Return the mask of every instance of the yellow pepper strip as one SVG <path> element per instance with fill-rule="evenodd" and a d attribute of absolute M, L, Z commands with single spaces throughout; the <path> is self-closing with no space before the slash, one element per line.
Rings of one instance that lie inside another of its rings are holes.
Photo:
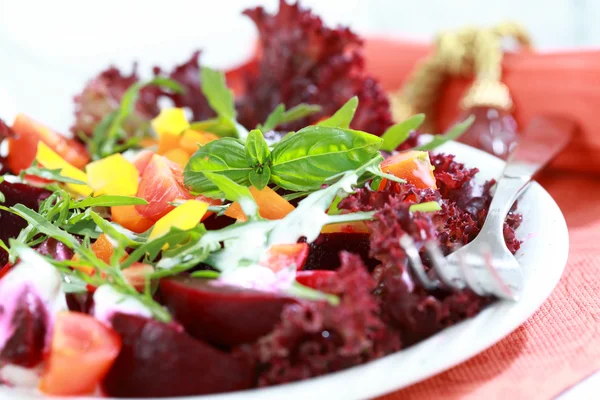
<path fill-rule="evenodd" d="M 190 126 L 185 114 L 184 108 L 169 108 L 161 111 L 159 115 L 152 120 L 151 124 L 156 133 L 160 136 L 164 134 L 179 135 Z"/>
<path fill-rule="evenodd" d="M 149 240 L 152 240 L 168 233 L 172 227 L 175 227 L 182 230 L 188 230 L 194 228 L 201 220 L 208 209 L 209 205 L 208 203 L 197 200 L 189 200 L 175 208 L 156 222 L 149 236 Z"/>
<path fill-rule="evenodd" d="M 51 169 L 60 169 L 63 176 L 85 182 L 87 182 L 87 177 L 86 173 L 70 164 L 43 142 L 39 140 L 36 155 L 36 159 L 44 168 Z M 87 185 L 67 183 L 65 185 L 67 189 L 77 194 L 84 196 L 88 196 L 92 193 L 92 189 Z"/>
<path fill-rule="evenodd" d="M 115 154 L 91 163 L 86 166 L 88 184 L 94 191 L 94 196 L 106 194 L 111 195 L 134 196 L 137 192 L 138 187 L 139 173 L 135 166 L 120 154 Z"/>

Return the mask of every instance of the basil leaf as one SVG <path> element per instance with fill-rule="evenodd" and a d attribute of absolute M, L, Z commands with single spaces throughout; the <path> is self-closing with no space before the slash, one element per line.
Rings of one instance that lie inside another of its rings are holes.
<path fill-rule="evenodd" d="M 434 201 L 433 201 L 428 202 L 415 204 L 410 205 L 409 210 L 409 211 L 414 212 L 433 212 L 441 210 L 441 207 L 438 202 Z"/>
<path fill-rule="evenodd" d="M 383 142 L 381 149 L 390 152 L 394 150 L 408 138 L 411 132 L 421 126 L 425 119 L 425 114 L 416 114 L 402 122 L 394 125 L 387 129 L 382 136 Z"/>
<path fill-rule="evenodd" d="M 382 142 L 381 138 L 361 131 L 321 126 L 310 126 L 286 136 L 276 144 L 272 152 L 271 181 L 285 189 L 300 191 L 318 190 L 326 180 L 345 171 L 357 169 L 377 154 Z"/>
<path fill-rule="evenodd" d="M 205 176 L 223 192 L 227 200 L 238 202 L 246 215 L 250 218 L 258 219 L 258 207 L 252 195 L 247 187 L 238 184 L 224 175 L 220 175 L 210 172 L 205 172 Z"/>
<path fill-rule="evenodd" d="M 246 129 L 237 123 L 236 119 L 237 115 L 235 105 L 233 93 L 227 86 L 224 72 L 214 70 L 206 67 L 201 68 L 200 76 L 202 91 L 211 107 L 217 114 L 220 120 L 225 120 L 235 127 L 238 137 L 245 138 L 248 133 Z"/>
<path fill-rule="evenodd" d="M 38 167 L 38 164 L 36 160 L 34 160 L 34 164 L 28 168 L 20 172 L 20 176 L 31 175 L 58 182 L 76 184 L 82 185 L 86 185 L 87 183 L 82 181 L 65 176 L 61 175 L 62 169 L 49 169 Z"/>
<path fill-rule="evenodd" d="M 264 132 L 267 132 L 273 130 L 280 125 L 292 122 L 310 115 L 321 111 L 321 106 L 317 105 L 312 105 L 303 103 L 291 108 L 287 112 L 284 104 L 279 104 L 271 114 L 267 118 L 263 126 L 259 125 L 257 128 Z"/>
<path fill-rule="evenodd" d="M 358 98 L 359 97 L 355 96 L 350 99 L 333 115 L 327 119 L 322 121 L 317 124 L 319 126 L 333 127 L 344 128 L 348 128 L 353 118 L 355 113 L 358 106 Z"/>
<path fill-rule="evenodd" d="M 415 150 L 419 150 L 426 151 L 432 150 L 440 146 L 449 141 L 455 140 L 468 130 L 475 121 L 475 116 L 471 115 L 466 119 L 462 122 L 455 125 L 446 133 L 442 135 L 434 135 L 430 142 L 420 146 L 415 147 Z"/>
<path fill-rule="evenodd" d="M 227 137 L 212 141 L 201 147 L 196 151 L 187 164 L 184 173 L 184 181 L 185 185 L 190 187 L 194 192 L 214 196 L 220 193 L 217 187 L 213 182 L 206 178 L 204 174 L 206 171 L 220 174 L 230 179 L 239 184 L 247 186 L 250 184 L 248 175 L 253 169 L 246 159 L 246 150 L 243 142 L 238 139 Z"/>
<path fill-rule="evenodd" d="M 72 209 L 78 208 L 97 207 L 126 206 L 124 205 L 141 205 L 148 204 L 146 200 L 141 198 L 129 196 L 109 195 L 100 195 L 102 196 L 88 198 L 78 201 L 72 203 L 70 207 Z"/>
<path fill-rule="evenodd" d="M 259 190 L 264 189 L 268 184 L 270 180 L 271 176 L 271 171 L 268 166 L 264 166 L 261 172 L 254 170 L 249 173 L 249 180 L 251 184 Z"/>
<path fill-rule="evenodd" d="M 270 151 L 268 145 L 263 136 L 260 130 L 256 129 L 249 132 L 245 145 L 246 149 L 246 157 L 249 164 L 255 167 L 261 166 L 269 161 L 270 157 Z"/>

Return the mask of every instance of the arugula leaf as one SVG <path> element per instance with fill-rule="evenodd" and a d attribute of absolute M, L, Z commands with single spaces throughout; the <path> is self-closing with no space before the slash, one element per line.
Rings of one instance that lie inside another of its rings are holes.
<path fill-rule="evenodd" d="M 330 305 L 335 306 L 339 305 L 340 301 L 339 297 L 335 295 L 319 291 L 303 285 L 295 281 L 286 291 L 289 295 L 309 300 L 318 301 L 327 301 Z"/>
<path fill-rule="evenodd" d="M 271 153 L 269 149 L 268 145 L 261 131 L 256 129 L 249 132 L 248 136 L 245 143 L 246 152 L 246 156 L 248 163 L 256 168 L 260 167 L 270 161 L 270 157 Z"/>
<path fill-rule="evenodd" d="M 250 184 L 260 190 L 264 189 L 268 184 L 271 178 L 271 171 L 270 167 L 265 165 L 261 170 L 254 170 L 249 173 L 249 178 Z"/>
<path fill-rule="evenodd" d="M 6 200 L 5 196 L 0 190 L 0 203 L 4 203 Z M 4 176 L 0 176 L 0 185 L 3 181 L 4 183 Z"/>
<path fill-rule="evenodd" d="M 302 103 L 286 111 L 284 104 L 279 104 L 269 115 L 263 125 L 256 126 L 257 128 L 264 132 L 268 132 L 275 129 L 277 126 L 295 121 L 310 115 L 321 111 L 322 107 L 318 105 L 312 105 Z"/>
<path fill-rule="evenodd" d="M 184 90 L 180 84 L 170 79 L 162 77 L 156 77 L 147 83 L 137 82 L 130 86 L 123 95 L 119 108 L 105 117 L 100 123 L 95 126 L 92 137 L 87 144 L 94 161 L 125 150 L 124 145 L 119 145 L 119 141 L 127 138 L 127 134 L 124 128 L 124 125 L 129 117 L 134 113 L 136 104 L 142 89 L 147 86 L 154 85 L 167 88 L 175 92 L 180 93 Z M 130 146 L 135 146 L 141 138 L 137 138 L 136 140 L 128 141 Z"/>
<path fill-rule="evenodd" d="M 236 137 L 237 133 L 236 126 L 229 122 L 225 120 L 217 118 L 213 118 L 205 120 L 194 122 L 190 124 L 190 129 L 194 130 L 199 131 L 209 132 L 221 137 Z"/>
<path fill-rule="evenodd" d="M 201 85 L 203 93 L 207 99 L 210 106 L 217 114 L 220 119 L 228 122 L 235 127 L 239 138 L 245 139 L 248 133 L 246 129 L 239 124 L 236 120 L 237 114 L 235 109 L 235 105 L 233 93 L 227 86 L 224 72 L 214 70 L 206 67 L 202 67 L 200 74 Z"/>
<path fill-rule="evenodd" d="M 103 195 L 96 197 L 91 197 L 81 200 L 72 203 L 70 208 L 74 209 L 77 208 L 100 207 L 125 206 L 126 205 L 143 205 L 148 204 L 146 200 L 141 198 L 130 196 L 108 195 Z"/>
<path fill-rule="evenodd" d="M 411 131 L 415 130 L 420 126 L 421 126 L 425 119 L 425 114 L 417 114 L 412 116 L 404 121 L 394 125 L 387 129 L 382 136 L 383 142 L 381 149 L 390 152 L 394 150 L 408 138 Z"/>
<path fill-rule="evenodd" d="M 140 246 L 141 241 L 138 236 L 127 230 L 119 225 L 110 222 L 101 217 L 100 215 L 92 211 L 90 215 L 93 221 L 97 224 L 101 231 L 114 240 L 120 245 L 116 246 L 123 249 L 127 247 L 135 248 Z"/>
<path fill-rule="evenodd" d="M 20 216 L 24 219 L 38 231 L 59 241 L 71 248 L 73 248 L 80 245 L 75 237 L 54 225 L 43 216 L 36 212 L 21 204 L 16 204 L 16 205 L 8 209 L 7 210 Z"/>
<path fill-rule="evenodd" d="M 206 171 L 220 174 L 227 177 L 240 185 L 248 186 L 250 184 L 248 176 L 253 169 L 249 164 L 246 157 L 246 149 L 243 142 L 238 139 L 227 137 L 212 141 L 201 147 L 196 151 L 187 164 L 184 173 L 184 181 L 185 185 L 191 188 L 194 192 L 213 197 L 220 195 L 218 188 L 205 175 Z"/>
<path fill-rule="evenodd" d="M 430 142 L 420 146 L 415 147 L 415 150 L 429 151 L 434 149 L 440 146 L 449 141 L 455 140 L 468 130 L 475 121 L 475 116 L 471 115 L 466 119 L 462 122 L 455 125 L 446 133 L 442 135 L 434 135 Z"/>
<path fill-rule="evenodd" d="M 322 121 L 317 124 L 318 126 L 333 127 L 348 129 L 351 122 L 358 106 L 358 98 L 359 97 L 355 96 L 350 99 L 337 111 L 330 117 Z"/>
<path fill-rule="evenodd" d="M 295 133 L 285 136 L 280 142 L 276 144 L 272 152 L 271 181 L 285 189 L 300 191 L 307 191 L 319 189 L 326 180 L 342 172 L 356 169 L 377 155 L 382 142 L 382 138 L 360 131 L 322 126 L 309 126 Z"/>
<path fill-rule="evenodd" d="M 434 201 L 433 201 L 428 202 L 415 204 L 413 204 L 409 207 L 409 211 L 414 212 L 433 212 L 441 210 L 441 207 L 438 202 Z"/>
<path fill-rule="evenodd" d="M 219 277 L 220 273 L 216 271 L 210 270 L 199 270 L 201 271 L 196 271 L 191 274 L 191 277 L 203 279 L 215 279 Z"/>
<path fill-rule="evenodd" d="M 223 192 L 226 199 L 234 202 L 238 202 L 246 215 L 250 219 L 258 219 L 258 207 L 247 186 L 242 186 L 225 176 L 209 172 L 205 172 L 205 176 Z"/>
<path fill-rule="evenodd" d="M 37 160 L 34 160 L 33 164 L 28 168 L 20 172 L 20 176 L 23 177 L 26 175 L 31 175 L 58 182 L 75 184 L 82 185 L 86 185 L 87 183 L 82 181 L 65 176 L 61 175 L 62 169 L 49 169 L 43 168 L 38 166 Z"/>

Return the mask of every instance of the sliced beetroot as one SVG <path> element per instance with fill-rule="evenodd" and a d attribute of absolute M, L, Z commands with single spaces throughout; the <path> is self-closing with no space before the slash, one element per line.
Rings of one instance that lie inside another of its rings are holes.
<path fill-rule="evenodd" d="M 292 298 L 272 293 L 240 288 L 232 286 L 215 286 L 208 280 L 183 277 L 177 277 L 161 280 L 160 285 L 161 298 L 176 320 L 182 324 L 190 335 L 219 346 L 229 347 L 244 343 L 249 343 L 270 332 L 280 319 L 281 312 L 285 304 L 293 302 Z"/>
<path fill-rule="evenodd" d="M 12 334 L 7 339 L 0 353 L 0 364 L 6 363 L 19 365 L 27 368 L 36 366 L 42 360 L 47 328 L 47 322 L 48 318 L 46 309 L 41 299 L 29 287 L 25 287 L 17 297 L 9 324 L 13 329 Z M 2 311 L 7 313 L 7 306 L 3 304 Z M 10 329 L 5 326 L 4 329 Z"/>
<path fill-rule="evenodd" d="M 0 192 L 4 194 L 5 201 L 2 205 L 9 207 L 14 205 L 20 203 L 32 209 L 37 210 L 40 202 L 50 194 L 47 190 L 30 186 L 26 184 L 14 183 L 4 181 L 0 183 Z M 9 238 L 13 238 L 17 236 L 23 228 L 27 227 L 27 222 L 19 216 L 6 211 L 0 211 L 0 239 L 7 243 Z M 0 249 L 0 265 L 5 265 L 9 257 L 4 250 Z"/>
<path fill-rule="evenodd" d="M 122 350 L 103 382 L 103 388 L 108 396 L 121 397 L 161 397 L 195 395 L 234 391 L 250 388 L 254 380 L 254 369 L 252 365 L 214 348 L 207 344 L 194 338 L 170 325 L 139 316 L 117 313 L 112 318 L 113 329 L 122 337 Z"/>
<path fill-rule="evenodd" d="M 335 270 L 339 268 L 340 264 L 339 253 L 342 251 L 348 251 L 360 255 L 366 266 L 371 270 L 380 263 L 369 257 L 369 233 L 348 233 L 336 232 L 334 233 L 326 233 L 322 234 L 311 244 L 308 258 L 303 270 Z"/>
<path fill-rule="evenodd" d="M 50 237 L 42 242 L 36 249 L 40 254 L 48 256 L 58 261 L 64 261 L 72 259 L 74 252 L 70 249 L 64 244 L 55 239 Z"/>

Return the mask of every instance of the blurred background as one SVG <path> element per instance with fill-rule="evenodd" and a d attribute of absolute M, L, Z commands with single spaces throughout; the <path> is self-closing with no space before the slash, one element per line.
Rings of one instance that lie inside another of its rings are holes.
<path fill-rule="evenodd" d="M 195 48 L 203 48 L 202 62 L 213 67 L 227 67 L 241 62 L 250 55 L 255 34 L 254 25 L 240 13 L 246 8 L 261 5 L 272 11 L 277 9 L 278 0 L 232 0 L 210 1 L 172 0 L 168 2 L 152 0 L 107 0 L 94 2 L 69 0 L 38 1 L 30 0 L 0 0 L 0 116 L 10 120 L 17 110 L 25 112 L 61 130 L 66 130 L 72 119 L 72 96 L 82 89 L 84 82 L 110 63 L 129 70 L 133 61 L 139 61 L 142 75 L 149 74 L 152 66 L 158 64 L 167 68 L 186 59 Z M 508 19 L 520 21 L 530 32 L 538 49 L 546 50 L 600 46 L 600 0 L 509 0 L 495 1 L 473 0 L 415 0 L 302 0 L 302 4 L 311 8 L 330 25 L 349 25 L 360 34 L 405 38 L 428 42 L 438 30 L 455 28 L 468 24 L 488 25 Z"/>

